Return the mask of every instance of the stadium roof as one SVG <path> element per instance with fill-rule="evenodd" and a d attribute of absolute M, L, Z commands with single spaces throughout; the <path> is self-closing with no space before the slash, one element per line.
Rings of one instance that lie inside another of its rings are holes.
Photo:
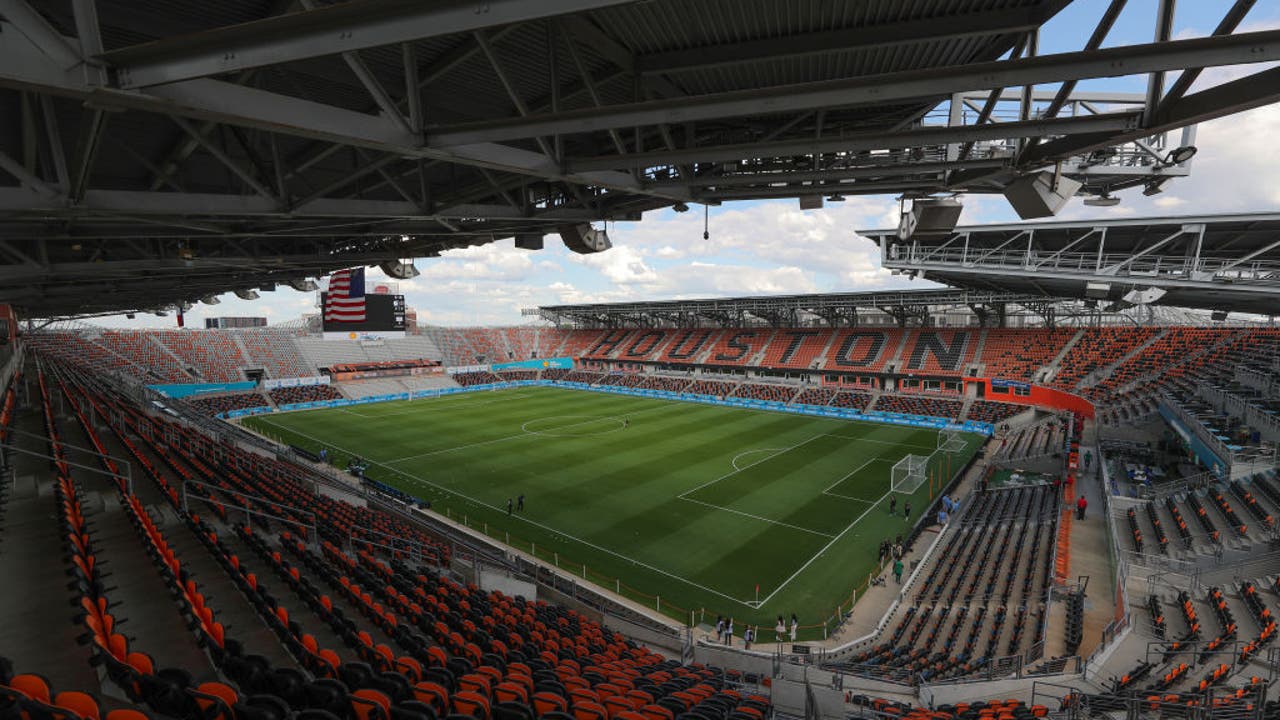
<path fill-rule="evenodd" d="M 592 327 L 631 326 L 663 326 L 694 327 L 712 325 L 734 327 L 761 321 L 774 326 L 796 326 L 805 317 L 817 317 L 832 325 L 856 324 L 863 311 L 875 311 L 889 315 L 903 323 L 922 320 L 933 310 L 949 307 L 965 307 L 979 312 L 994 311 L 1013 306 L 1048 308 L 1056 300 L 1036 294 L 940 289 L 787 295 L 548 306 L 524 310 L 522 314 L 556 322 Z"/>
<path fill-rule="evenodd" d="M 880 244 L 884 266 L 957 287 L 997 292 L 1032 293 L 1096 300 L 1115 309 L 1150 304 L 1269 315 L 1280 315 L 1280 213 L 1035 223 L 958 227 L 952 233 L 899 240 L 896 230 L 862 231 Z"/>
<path fill-rule="evenodd" d="M 1036 32 L 1072 0 L 495 0 L 491 1 L 329 0 L 0 0 L 0 299 L 28 315 L 55 316 L 148 308 L 320 274 L 343 266 L 422 256 L 520 234 L 542 236 L 597 220 L 637 220 L 645 210 L 694 202 L 879 193 L 1000 192 L 1022 173 L 1056 164 L 1094 194 L 1188 173 L 1189 165 L 1170 161 L 1169 151 L 1194 139 L 1193 124 L 1276 100 L 1280 69 L 1267 69 L 1201 92 L 1187 92 L 1202 67 L 1280 61 L 1280 31 L 1233 33 L 1253 2 L 1235 2 L 1212 37 L 1170 41 L 1170 18 L 1155 12 L 1160 42 L 1101 48 L 1123 2 L 1111 2 L 1079 51 L 1037 56 Z M 1075 81 L 1119 74 L 1147 77 L 1148 93 L 1075 93 Z M 1164 72 L 1188 69 L 1166 87 Z"/>

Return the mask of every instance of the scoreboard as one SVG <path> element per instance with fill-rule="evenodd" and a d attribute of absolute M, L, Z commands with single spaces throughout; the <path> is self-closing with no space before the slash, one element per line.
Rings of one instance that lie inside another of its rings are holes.
<path fill-rule="evenodd" d="M 405 332 L 406 318 L 404 295 L 368 293 L 365 296 L 366 305 L 365 320 L 361 322 L 343 322 L 323 321 L 323 329 L 325 333 L 364 332 Z M 322 292 L 320 308 L 324 307 L 328 292 Z"/>

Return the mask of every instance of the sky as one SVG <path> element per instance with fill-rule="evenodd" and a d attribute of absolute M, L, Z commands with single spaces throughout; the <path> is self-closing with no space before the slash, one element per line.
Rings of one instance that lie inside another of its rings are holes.
<path fill-rule="evenodd" d="M 844 292 L 925 287 L 879 267 L 879 247 L 855 231 L 897 226 L 898 204 L 892 196 L 860 196 L 816 210 L 800 211 L 796 200 L 737 202 L 709 209 L 709 240 L 703 240 L 703 206 L 693 206 L 684 214 L 667 209 L 647 213 L 642 221 L 608 225 L 613 249 L 595 255 L 577 255 L 564 248 L 557 235 L 547 235 L 543 251 L 518 250 L 510 240 L 448 252 L 438 258 L 418 259 L 419 278 L 398 283 L 408 306 L 417 309 L 419 322 L 436 325 L 513 325 L 531 322 L 519 311 L 540 305 L 793 293 Z M 1166 184 L 1164 193 L 1148 198 L 1138 188 L 1120 193 L 1122 204 L 1111 208 L 1090 208 L 1073 198 L 1058 219 L 1087 219 L 1271 211 L 1280 209 L 1280 168 L 1272 140 L 1280 135 L 1280 106 L 1270 106 L 1200 125 L 1191 176 Z M 281 288 L 248 302 L 227 293 L 218 306 L 198 305 L 187 314 L 188 327 L 203 327 L 203 317 L 264 315 L 272 325 L 315 311 L 316 295 Z M 1108 0 L 1076 0 L 1042 29 L 1039 53 L 1071 52 L 1083 45 Z M 1177 39 L 1210 35 L 1232 0 L 1183 0 L 1177 4 L 1174 31 Z M 1151 42 L 1157 0 L 1130 0 L 1104 46 Z M 966 196 L 960 225 L 1017 221 L 1017 217 L 1000 195 Z M 1259 0 L 1240 31 L 1280 28 L 1280 0 Z M 1081 90 L 1144 92 L 1145 78 L 1087 80 L 1078 86 Z M 1265 68 L 1256 66 L 1207 70 L 1193 87 L 1193 91 Z M 119 327 L 172 326 L 175 319 L 141 315 L 131 321 L 121 316 L 93 320 L 96 324 Z M 371 281 L 382 276 L 378 269 L 368 270 Z"/>

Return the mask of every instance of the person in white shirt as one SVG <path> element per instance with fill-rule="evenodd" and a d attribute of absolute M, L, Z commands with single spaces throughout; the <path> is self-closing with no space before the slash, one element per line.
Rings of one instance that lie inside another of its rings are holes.
<path fill-rule="evenodd" d="M 797 616 L 793 613 L 791 617 L 790 632 L 790 641 L 795 642 L 797 638 L 798 628 L 798 621 Z"/>

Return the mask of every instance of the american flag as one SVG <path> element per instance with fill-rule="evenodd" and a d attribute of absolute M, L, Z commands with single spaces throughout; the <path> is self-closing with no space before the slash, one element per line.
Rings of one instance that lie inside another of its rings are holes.
<path fill-rule="evenodd" d="M 324 307 L 324 320 L 328 322 L 363 322 L 366 318 L 364 268 L 338 270 L 330 276 L 329 285 Z"/>

